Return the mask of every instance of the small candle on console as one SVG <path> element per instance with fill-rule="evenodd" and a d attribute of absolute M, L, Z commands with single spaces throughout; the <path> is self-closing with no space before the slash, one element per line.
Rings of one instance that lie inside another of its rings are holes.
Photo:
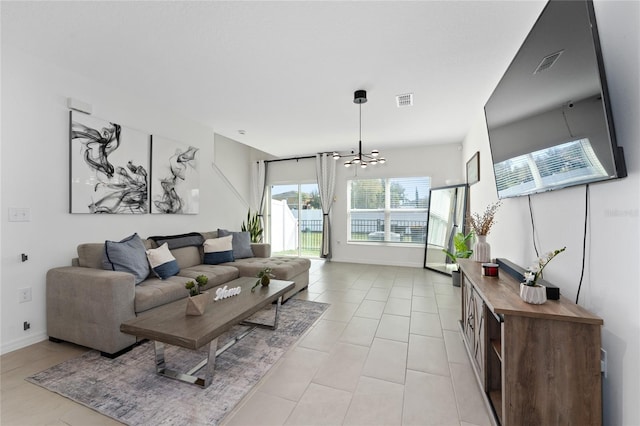
<path fill-rule="evenodd" d="M 495 263 L 483 263 L 482 266 L 482 274 L 483 276 L 494 277 L 498 277 L 498 275 L 499 265 Z"/>

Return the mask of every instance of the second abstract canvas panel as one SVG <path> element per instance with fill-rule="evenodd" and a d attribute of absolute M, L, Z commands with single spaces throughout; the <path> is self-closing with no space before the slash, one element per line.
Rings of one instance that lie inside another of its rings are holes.
<path fill-rule="evenodd" d="M 151 213 L 170 214 L 198 214 L 199 210 L 199 149 L 195 147 L 165 138 L 157 136 L 152 136 L 151 149 Z"/>

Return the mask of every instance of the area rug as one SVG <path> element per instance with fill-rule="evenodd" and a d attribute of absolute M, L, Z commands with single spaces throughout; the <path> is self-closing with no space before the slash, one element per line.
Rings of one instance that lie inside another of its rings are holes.
<path fill-rule="evenodd" d="M 329 305 L 322 303 L 291 299 L 281 306 L 278 328 L 274 330 L 257 328 L 233 346 L 217 357 L 213 382 L 207 389 L 156 375 L 155 371 L 153 343 L 149 342 L 144 343 L 115 359 L 101 357 L 98 351 L 91 351 L 31 376 L 27 380 L 128 425 L 215 425 L 219 423 L 279 359 L 320 316 Z M 166 367 L 185 372 L 207 356 L 205 354 L 170 346 L 165 349 Z M 227 340 L 243 331 L 247 327 L 237 326 L 219 338 L 218 348 Z M 273 313 L 262 311 L 250 320 L 267 323 L 272 320 Z"/>

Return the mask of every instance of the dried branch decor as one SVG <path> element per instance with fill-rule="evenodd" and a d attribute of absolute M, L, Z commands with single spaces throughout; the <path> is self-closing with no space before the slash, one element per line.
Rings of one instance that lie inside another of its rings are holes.
<path fill-rule="evenodd" d="M 475 213 L 468 217 L 468 222 L 474 231 L 476 235 L 482 236 L 484 235 L 488 235 L 492 227 L 496 223 L 495 218 L 497 210 L 501 204 L 499 200 L 498 202 L 491 204 L 487 207 L 482 215 Z"/>

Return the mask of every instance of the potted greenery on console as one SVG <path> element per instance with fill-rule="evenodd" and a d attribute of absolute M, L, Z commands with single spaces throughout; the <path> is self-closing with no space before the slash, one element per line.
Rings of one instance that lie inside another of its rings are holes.
<path fill-rule="evenodd" d="M 209 293 L 205 292 L 201 292 L 200 288 L 205 286 L 209 279 L 204 275 L 200 275 L 195 278 L 195 282 L 191 281 L 185 283 L 185 287 L 189 292 L 189 297 L 187 301 L 186 314 L 189 315 L 201 315 L 206 311 L 206 307 L 209 303 L 211 298 Z"/>
<path fill-rule="evenodd" d="M 460 287 L 461 285 L 461 278 L 458 264 L 457 263 L 457 259 L 462 258 L 469 258 L 473 254 L 473 250 L 469 249 L 468 243 L 473 240 L 473 230 L 466 235 L 461 232 L 454 235 L 453 242 L 455 252 L 453 253 L 445 249 L 442 250 L 453 263 L 455 269 L 452 270 L 452 280 L 453 286 Z"/>

